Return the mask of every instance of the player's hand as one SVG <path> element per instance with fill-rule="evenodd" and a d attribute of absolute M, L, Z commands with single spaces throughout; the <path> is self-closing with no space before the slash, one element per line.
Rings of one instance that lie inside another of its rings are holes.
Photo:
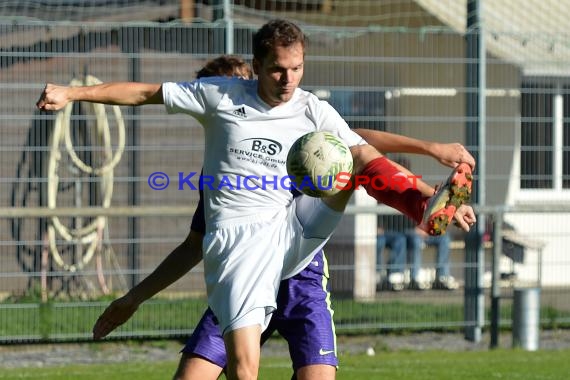
<path fill-rule="evenodd" d="M 98 318 L 92 330 L 94 339 L 97 340 L 102 339 L 115 329 L 129 320 L 138 308 L 138 304 L 134 302 L 133 298 L 128 294 L 113 301 Z"/>
<path fill-rule="evenodd" d="M 472 226 L 476 223 L 476 217 L 474 211 L 472 207 L 468 205 L 462 204 L 456 211 L 454 215 L 455 223 L 456 225 L 465 231 L 468 232 Z"/>
<path fill-rule="evenodd" d="M 420 236 L 424 238 L 429 236 L 429 234 L 425 231 L 418 227 L 416 227 L 415 230 L 416 235 Z"/>
<path fill-rule="evenodd" d="M 458 143 L 448 143 L 444 144 L 440 143 L 434 143 L 432 150 L 432 156 L 442 164 L 449 167 L 454 168 L 460 163 L 466 163 L 470 166 L 472 170 L 475 168 L 475 159 L 467 150 L 462 144 Z"/>
<path fill-rule="evenodd" d="M 39 99 L 36 104 L 37 108 L 44 111 L 55 111 L 59 110 L 63 108 L 67 105 L 70 100 L 68 96 L 68 92 L 70 88 L 66 86 L 61 86 L 48 83 L 45 87 Z"/>

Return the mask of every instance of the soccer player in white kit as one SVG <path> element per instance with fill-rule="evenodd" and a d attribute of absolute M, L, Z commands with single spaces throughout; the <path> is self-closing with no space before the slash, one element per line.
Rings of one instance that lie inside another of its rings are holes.
<path fill-rule="evenodd" d="M 309 132 L 320 130 L 328 131 L 342 138 L 351 148 L 355 165 L 354 174 L 369 176 L 382 175 L 385 179 L 401 174 L 400 170 L 352 131 L 341 117 L 330 105 L 298 87 L 303 74 L 305 38 L 298 26 L 284 20 L 273 20 L 264 25 L 254 36 L 253 68 L 259 79 L 250 81 L 233 78 L 215 78 L 185 83 L 146 84 L 142 83 L 110 83 L 87 87 L 67 87 L 48 84 L 36 105 L 42 110 L 60 110 L 70 101 L 87 101 L 120 105 L 165 104 L 168 113 L 187 113 L 200 121 L 205 129 L 204 175 L 214 181 L 204 184 L 206 224 L 206 235 L 204 241 L 204 265 L 209 304 L 219 321 L 228 353 L 227 378 L 232 379 L 257 379 L 260 351 L 260 336 L 275 308 L 275 300 L 280 281 L 295 274 L 307 265 L 314 250 L 324 245 L 337 224 L 352 193 L 345 190 L 334 196 L 321 199 L 302 196 L 293 201 L 290 189 L 285 186 L 287 152 L 296 139 Z M 420 224 L 429 205 L 427 199 L 410 183 L 404 188 L 394 189 L 389 186 L 379 190 L 370 186 L 364 186 L 368 193 L 379 201 L 396 208 Z M 475 220 L 472 210 L 465 217 L 465 223 L 472 224 Z"/>
<path fill-rule="evenodd" d="M 277 310 L 273 313 L 268 328 L 263 332 L 261 344 L 276 331 L 287 341 L 293 368 L 293 379 L 310 380 L 317 378 L 323 380 L 335 380 L 338 363 L 337 348 L 328 285 L 328 266 L 324 251 L 320 250 L 314 256 L 310 264 L 295 276 L 281 281 L 277 302 Z M 93 328 L 93 339 L 101 339 L 132 317 L 141 304 L 176 281 L 202 260 L 202 241 L 205 231 L 203 195 L 200 199 L 192 219 L 191 229 L 186 239 L 169 254 L 153 272 L 123 295 L 112 302 L 98 318 Z M 182 350 L 174 379 L 190 379 L 216 380 L 226 366 L 226 355 L 224 342 L 213 312 L 208 308 L 190 336 Z M 408 153 L 429 155 L 446 166 L 454 167 L 463 161 L 474 167 L 476 161 L 463 146 L 457 143 L 445 144 L 423 141 L 380 131 L 353 129 L 378 151 L 395 153 L 403 150 Z M 253 72 L 244 60 L 236 56 L 220 56 L 209 61 L 198 72 L 196 78 L 216 76 L 237 76 L 246 79 L 253 79 Z M 431 195 L 435 191 L 431 188 L 424 193 Z"/>

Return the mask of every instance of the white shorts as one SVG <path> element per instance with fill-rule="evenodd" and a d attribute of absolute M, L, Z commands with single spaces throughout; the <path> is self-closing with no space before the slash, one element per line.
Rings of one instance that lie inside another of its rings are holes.
<path fill-rule="evenodd" d="M 295 275 L 310 263 L 315 251 L 321 249 L 327 241 L 342 217 L 343 213 L 331 210 L 320 199 L 302 196 L 295 199 L 291 206 L 272 213 L 257 215 L 246 222 L 218 224 L 214 230 L 206 234 L 203 244 L 204 258 L 204 268 L 209 304 L 219 322 L 222 334 L 245 326 L 260 325 L 263 331 L 269 323 L 271 313 L 275 310 L 277 294 L 281 280 Z"/>

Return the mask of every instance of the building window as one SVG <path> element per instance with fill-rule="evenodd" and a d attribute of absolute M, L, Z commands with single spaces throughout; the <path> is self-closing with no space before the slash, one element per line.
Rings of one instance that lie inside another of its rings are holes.
<path fill-rule="evenodd" d="M 570 86 L 534 81 L 523 83 L 521 90 L 521 136 L 520 189 L 562 190 L 570 188 Z"/>
<path fill-rule="evenodd" d="M 562 186 L 565 190 L 570 188 L 570 86 L 564 86 L 563 103 L 563 135 L 562 158 Z"/>

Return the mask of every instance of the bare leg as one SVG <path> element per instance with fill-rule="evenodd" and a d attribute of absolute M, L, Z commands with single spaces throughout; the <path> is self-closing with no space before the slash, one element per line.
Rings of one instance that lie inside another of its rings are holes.
<path fill-rule="evenodd" d="M 195 355 L 191 354 L 183 353 L 179 362 L 179 365 L 175 374 L 172 380 L 215 380 L 219 378 L 222 372 L 222 368 L 211 362 Z"/>
<path fill-rule="evenodd" d="M 236 329 L 225 334 L 224 337 L 228 359 L 227 372 L 227 380 L 256 380 L 258 376 L 260 355 L 260 349 L 261 327 L 256 325 Z"/>
<path fill-rule="evenodd" d="M 296 373 L 296 380 L 311 380 L 315 379 L 326 380 L 334 380 L 336 377 L 336 369 L 334 366 L 322 364 L 316 365 L 310 365 L 299 368 Z"/>

